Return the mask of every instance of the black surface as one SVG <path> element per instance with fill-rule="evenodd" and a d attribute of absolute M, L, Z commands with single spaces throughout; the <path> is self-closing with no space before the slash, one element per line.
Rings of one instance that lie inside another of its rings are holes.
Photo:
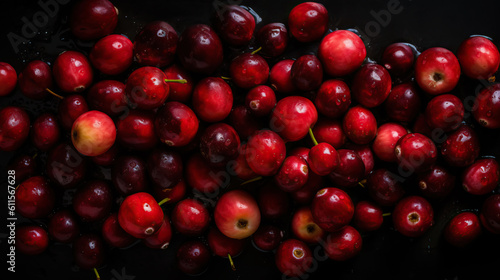
<path fill-rule="evenodd" d="M 452 248 L 442 240 L 442 229 L 450 217 L 463 210 L 476 211 L 485 197 L 471 197 L 458 188 L 445 201 L 433 201 L 436 223 L 427 234 L 420 238 L 414 239 L 404 237 L 392 228 L 390 218 L 386 218 L 383 228 L 376 232 L 363 235 L 363 250 L 359 256 L 347 262 L 320 261 L 315 271 L 307 275 L 302 279 L 495 279 L 499 279 L 498 266 L 500 262 L 500 236 L 495 236 L 485 231 L 479 240 L 465 249 Z M 401 12 L 391 15 L 390 20 L 378 24 L 380 31 L 375 35 L 365 29 L 367 25 L 373 26 L 376 21 L 374 15 L 387 10 L 387 5 L 398 1 L 318 1 L 325 4 L 330 14 L 330 25 L 332 29 L 357 29 L 363 32 L 362 36 L 368 47 L 368 58 L 377 62 L 384 47 L 393 42 L 402 41 L 412 43 L 420 50 L 436 46 L 446 47 L 455 52 L 461 41 L 473 34 L 487 35 L 497 42 L 500 38 L 498 11 L 500 3 L 492 1 L 400 1 Z M 174 253 L 182 238 L 177 237 L 166 251 L 148 249 L 140 243 L 127 249 L 113 249 L 109 251 L 107 264 L 99 270 L 102 279 L 263 279 L 278 279 L 282 277 L 274 266 L 273 254 L 259 252 L 249 243 L 245 252 L 234 260 L 238 270 L 233 273 L 225 259 L 214 257 L 207 272 L 198 277 L 183 276 L 174 266 Z M 0 3 L 0 61 L 11 63 L 19 72 L 29 60 L 40 59 L 50 62 L 63 50 L 76 49 L 87 53 L 91 45 L 73 40 L 66 24 L 70 4 L 59 5 L 59 12 L 27 43 L 20 46 L 21 51 L 16 53 L 7 39 L 7 34 L 13 32 L 22 36 L 23 17 L 32 22 L 33 15 L 44 9 L 34 1 L 19 0 Z M 132 38 L 146 22 L 158 19 L 168 21 L 180 34 L 185 26 L 196 23 L 208 23 L 214 10 L 213 1 L 136 1 L 113 1 L 120 11 L 119 24 L 115 33 L 122 33 Z M 67 245 L 52 244 L 46 252 L 38 256 L 28 257 L 17 254 L 15 274 L 6 274 L 14 279 L 69 279 L 95 279 L 92 271 L 79 271 L 72 261 L 71 250 Z M 245 1 L 241 4 L 251 7 L 262 20 L 257 24 L 257 28 L 267 23 L 278 21 L 286 23 L 287 14 L 299 1 L 277 0 L 273 1 Z M 55 109 L 58 99 L 50 98 L 43 102 L 28 101 L 18 93 L 0 99 L 0 108 L 13 104 L 28 108 L 32 120 L 41 112 Z M 500 132 L 478 128 L 482 146 L 481 156 L 500 156 Z M 459 87 L 453 92 L 463 98 L 474 94 L 481 84 L 462 78 Z M 302 52 L 315 51 L 318 43 L 305 45 L 293 43 L 284 57 L 296 57 Z M 2 168 L 2 189 L 5 189 L 5 165 L 15 153 L 0 153 Z M 6 252 L 4 235 L 7 229 L 2 226 L 2 259 Z M 365 194 L 360 190 L 353 193 L 353 199 L 362 199 Z M 406 187 L 409 193 L 416 192 L 409 179 Z M 4 193 L 2 197 L 4 206 L 8 194 Z M 6 209 L 0 210 L 1 217 L 5 217 Z M 312 245 L 313 252 L 320 248 Z M 470 117 L 466 119 L 474 124 Z"/>

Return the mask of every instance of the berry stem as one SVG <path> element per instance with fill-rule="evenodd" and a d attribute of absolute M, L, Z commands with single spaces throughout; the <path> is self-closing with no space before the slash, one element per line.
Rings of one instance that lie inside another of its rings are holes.
<path fill-rule="evenodd" d="M 231 80 L 231 78 L 230 77 L 222 76 L 220 77 L 224 80 Z"/>
<path fill-rule="evenodd" d="M 171 199 L 167 197 L 167 198 L 162 199 L 158 204 L 160 206 L 165 203 L 169 201 L 170 199 L 171 201 Z"/>
<path fill-rule="evenodd" d="M 314 145 L 318 145 L 318 143 L 314 136 L 313 132 L 311 128 L 309 128 L 309 134 L 311 138 L 312 142 L 313 140 Z"/>
<path fill-rule="evenodd" d="M 359 185 L 364 188 L 365 188 L 365 187 L 364 183 L 365 185 L 367 181 L 368 180 L 364 179 L 360 181 L 359 180 L 358 185 Z"/>
<path fill-rule="evenodd" d="M 262 176 L 258 176 L 258 177 L 253 178 L 242 183 L 239 185 L 241 186 L 257 181 L 263 179 L 263 177 Z"/>
<path fill-rule="evenodd" d="M 177 83 L 186 84 L 187 82 L 187 80 L 185 79 L 165 79 L 165 82 L 170 82 Z"/>
<path fill-rule="evenodd" d="M 60 99 L 64 99 L 63 98 L 61 95 L 57 94 L 48 88 L 44 89 L 52 95 Z"/>
<path fill-rule="evenodd" d="M 233 271 L 237 271 L 236 270 L 234 263 L 230 254 L 228 252 L 228 258 L 230 262 L 231 267 Z"/>
<path fill-rule="evenodd" d="M 96 268 L 93 268 L 94 274 L 95 272 L 96 278 L 98 280 L 100 280 L 100 276 Z"/>
<path fill-rule="evenodd" d="M 389 213 L 383 213 L 382 215 L 383 217 L 390 216 L 391 215 L 390 211 Z"/>
<path fill-rule="evenodd" d="M 263 48 L 261 47 L 260 47 L 255 50 L 251 52 L 252 55 L 257 53 Z"/>

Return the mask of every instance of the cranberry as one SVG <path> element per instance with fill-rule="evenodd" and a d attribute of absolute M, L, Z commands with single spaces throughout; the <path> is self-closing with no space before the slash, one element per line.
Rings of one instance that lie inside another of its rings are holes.
<path fill-rule="evenodd" d="M 475 120 L 482 126 L 487 128 L 492 129 L 500 128 L 500 84 L 496 83 L 480 91 L 480 93 L 476 97 L 474 102 L 474 106 L 472 110 L 473 115 Z"/>
<path fill-rule="evenodd" d="M 463 167 L 471 165 L 476 159 L 479 155 L 480 150 L 480 146 L 479 139 L 476 132 L 470 126 L 463 124 L 455 131 L 449 135 L 444 143 L 442 143 L 440 150 L 443 157 L 449 165 L 454 166 Z"/>
<path fill-rule="evenodd" d="M 158 138 L 156 134 L 154 125 L 155 117 L 154 113 L 149 111 L 135 110 L 131 110 L 124 118 L 117 121 L 117 140 L 124 148 L 135 150 L 148 150 L 156 146 L 158 142 Z"/>
<path fill-rule="evenodd" d="M 301 158 L 306 161 L 309 166 L 309 153 L 311 149 L 304 147 L 299 146 L 294 148 L 289 152 L 289 156 L 297 156 L 300 158 Z"/>
<path fill-rule="evenodd" d="M 469 193 L 475 195 L 482 195 L 487 194 L 491 192 L 497 187 L 500 182 L 500 165 L 495 159 L 491 158 L 486 158 L 484 159 L 480 159 L 475 162 L 471 165 L 467 167 L 464 171 L 462 175 L 462 185 L 465 190 Z"/>
<path fill-rule="evenodd" d="M 52 71 L 49 65 L 42 61 L 38 60 L 34 60 L 29 63 L 28 64 L 19 75 L 18 80 L 18 84 L 21 91 L 26 97 L 37 100 L 40 100 L 44 98 L 48 95 L 47 89 L 53 88 L 53 82 Z"/>
<path fill-rule="evenodd" d="M 207 127 L 201 135 L 200 144 L 200 153 L 209 164 L 217 166 L 225 166 L 229 161 L 234 159 L 238 156 L 240 143 L 240 139 L 237 133 L 233 127 L 225 123 L 216 123 Z"/>
<path fill-rule="evenodd" d="M 134 46 L 130 39 L 122 35 L 113 34 L 105 37 L 96 42 L 89 55 L 89 58 L 92 64 L 97 70 L 106 75 L 117 75 L 122 73 L 130 67 L 133 61 L 133 56 Z"/>
<path fill-rule="evenodd" d="M 384 103 L 384 109 L 387 115 L 391 120 L 399 122 L 407 123 L 411 122 L 415 120 L 420 111 L 421 107 L 421 101 L 420 96 L 416 88 L 410 83 L 405 83 L 394 86 L 386 99 Z"/>
<path fill-rule="evenodd" d="M 309 153 L 309 166 L 311 171 L 321 176 L 325 176 L 337 169 L 340 164 L 340 158 L 338 152 L 328 143 L 323 142 L 313 147 Z"/>
<path fill-rule="evenodd" d="M 13 170 L 15 173 L 16 181 L 21 182 L 35 175 L 38 169 L 38 164 L 35 156 L 33 156 L 26 154 L 21 154 L 12 158 L 9 162 L 7 166 L 7 170 Z"/>
<path fill-rule="evenodd" d="M 276 91 L 282 93 L 291 93 L 296 89 L 291 77 L 291 69 L 295 61 L 291 59 L 285 59 L 280 61 L 273 65 L 270 71 L 269 80 L 272 88 Z"/>
<path fill-rule="evenodd" d="M 47 232 L 43 228 L 39 226 L 29 225 L 24 225 L 26 226 L 21 226 L 16 229 L 15 238 L 16 249 L 23 254 L 28 255 L 36 255 L 40 254 L 46 250 L 49 244 L 49 238 Z"/>
<path fill-rule="evenodd" d="M 428 124 L 431 129 L 441 129 L 446 132 L 452 131 L 459 127 L 462 122 L 464 118 L 464 107 L 461 100 L 454 95 L 450 94 L 444 94 L 435 97 L 431 99 L 427 105 L 425 112 L 425 116 Z"/>
<path fill-rule="evenodd" d="M 88 182 L 79 188 L 78 189 L 73 198 L 73 210 L 85 221 L 91 222 L 101 220 L 109 215 L 113 202 L 113 197 L 111 188 L 106 182 L 98 180 L 94 180 Z"/>
<path fill-rule="evenodd" d="M 480 217 L 481 225 L 485 227 L 488 231 L 494 234 L 500 234 L 500 194 L 494 194 L 486 198 L 483 203 L 480 210 Z"/>
<path fill-rule="evenodd" d="M 150 236 L 160 228 L 163 222 L 164 215 L 163 211 L 153 197 L 153 196 L 145 192 L 139 192 L 134 194 L 127 196 L 120 206 L 118 214 L 118 220 L 121 227 L 129 234 L 137 238 L 145 238 Z"/>
<path fill-rule="evenodd" d="M 40 150 L 45 151 L 51 149 L 59 141 L 60 135 L 60 130 L 56 118 L 56 116 L 50 113 L 44 113 L 37 118 L 34 122 L 32 127 L 31 140 L 35 147 Z"/>
<path fill-rule="evenodd" d="M 39 176 L 35 176 L 23 181 L 18 187 L 15 194 L 16 206 L 16 211 L 24 217 L 26 218 L 33 219 L 43 218 L 49 215 L 52 211 L 54 207 L 56 198 L 55 193 L 49 182 L 45 177 Z"/>
<path fill-rule="evenodd" d="M 85 40 L 94 40 L 105 36 L 113 32 L 118 22 L 118 11 L 109 0 L 97 0 L 83 1 L 83 0 L 76 3 L 73 8 L 70 18 L 70 27 L 72 32 L 78 39 Z"/>
<path fill-rule="evenodd" d="M 207 237 L 209 246 L 212 252 L 217 256 L 227 258 L 228 256 L 235 257 L 239 255 L 243 250 L 246 244 L 246 239 L 236 239 L 230 238 L 220 232 L 216 227 L 212 227 L 209 231 Z"/>
<path fill-rule="evenodd" d="M 376 204 L 372 202 L 368 201 L 361 201 L 356 204 L 354 212 L 353 221 L 357 229 L 364 231 L 373 231 L 378 230 L 382 226 L 383 222 L 383 213 L 381 208 Z"/>
<path fill-rule="evenodd" d="M 191 98 L 194 86 L 194 81 L 190 74 L 183 68 L 177 64 L 173 64 L 164 70 L 165 75 L 168 80 L 172 80 L 172 82 L 167 82 L 170 88 L 169 101 L 176 101 L 184 103 L 187 103 Z M 185 83 L 173 82 L 176 80 L 185 80 Z"/>
<path fill-rule="evenodd" d="M 50 180 L 60 187 L 64 189 L 74 188 L 80 183 L 82 182 L 86 175 L 87 169 L 87 159 L 79 154 L 72 145 L 63 142 L 56 146 L 56 147 L 49 151 L 46 164 L 46 173 Z"/>
<path fill-rule="evenodd" d="M 277 133 L 267 130 L 260 130 L 252 135 L 247 142 L 247 147 L 246 156 L 247 162 L 251 169 L 257 174 L 263 176 L 270 176 L 277 173 L 286 156 L 286 148 L 283 140 Z"/>
<path fill-rule="evenodd" d="M 199 192 L 206 193 L 214 193 L 218 191 L 221 186 L 225 183 L 223 180 L 228 179 L 226 178 L 221 179 L 218 175 L 225 171 L 224 169 L 213 166 L 207 163 L 201 155 L 200 153 L 195 153 L 187 160 L 186 165 L 186 174 L 190 174 L 186 178 L 188 185 L 195 190 Z"/>
<path fill-rule="evenodd" d="M 295 191 L 299 189 L 304 186 L 307 181 L 309 172 L 307 162 L 303 159 L 296 156 L 287 156 L 284 161 L 277 173 L 274 175 L 274 179 L 277 185 L 283 190 L 287 192 Z"/>
<path fill-rule="evenodd" d="M 139 157 L 131 155 L 126 155 L 118 158 L 118 159 L 112 168 L 111 177 L 113 185 L 118 192 L 122 195 L 127 196 L 134 193 L 145 191 L 148 185 L 148 180 L 147 176 L 146 163 Z"/>
<path fill-rule="evenodd" d="M 120 115 L 123 111 L 128 110 L 127 106 L 128 102 L 127 97 L 125 93 L 125 84 L 118 81 L 110 80 L 104 80 L 96 83 L 92 86 L 87 94 L 87 100 L 89 105 L 92 109 L 100 111 L 112 117 Z"/>
<path fill-rule="evenodd" d="M 355 71 L 364 62 L 366 55 L 366 48 L 359 36 L 352 32 L 347 30 L 337 30 L 324 37 L 319 47 L 318 54 L 319 58 L 322 63 L 326 73 L 332 76 L 345 76 Z"/>
<path fill-rule="evenodd" d="M 460 65 L 455 55 L 450 51 L 444 48 L 435 47 L 426 50 L 418 56 L 415 65 L 415 79 L 419 86 L 426 92 L 432 95 L 436 95 L 448 92 L 455 88 L 460 78 Z"/>
<path fill-rule="evenodd" d="M 5 96 L 13 92 L 17 84 L 18 79 L 16 70 L 9 64 L 5 62 L 0 62 L 0 96 Z"/>
<path fill-rule="evenodd" d="M 237 239 L 244 239 L 255 233 L 260 224 L 261 218 L 260 210 L 256 201 L 252 195 L 248 192 L 240 189 L 236 190 L 231 190 L 223 194 L 217 201 L 214 211 L 214 220 L 217 227 L 226 237 Z"/>
<path fill-rule="evenodd" d="M 104 243 L 101 237 L 95 234 L 84 234 L 77 238 L 72 245 L 73 249 L 73 254 L 75 262 L 80 268 L 90 270 L 99 267 L 104 264 L 105 260 L 105 250 Z"/>
<path fill-rule="evenodd" d="M 127 80 L 125 90 L 127 96 L 133 108 L 146 109 L 154 109 L 160 107 L 167 99 L 169 95 L 169 89 L 164 72 L 160 69 L 155 67 L 146 66 L 138 69 L 131 73 Z"/>
<path fill-rule="evenodd" d="M 230 66 L 230 72 L 232 80 L 236 85 L 241 88 L 248 89 L 266 83 L 268 79 L 269 75 L 269 66 L 266 61 L 263 57 L 257 54 L 248 53 L 244 53 L 236 57 L 231 61 Z"/>
<path fill-rule="evenodd" d="M 209 74 L 215 71 L 223 62 L 223 49 L 220 39 L 213 29 L 207 25 L 201 24 L 197 24 L 186 28 L 182 33 L 179 39 L 177 50 L 179 60 L 185 69 L 191 72 L 206 74 Z"/>
<path fill-rule="evenodd" d="M 457 55 L 460 62 L 461 68 L 465 75 L 473 79 L 487 79 L 494 75 L 494 74 L 498 69 L 500 62 L 500 54 L 494 43 L 490 40 L 481 36 L 475 36 L 467 39 L 462 42 L 458 50 Z"/>
<path fill-rule="evenodd" d="M 299 204 L 303 205 L 308 204 L 311 202 L 315 195 L 318 190 L 322 187 L 324 182 L 323 177 L 311 172 L 308 177 L 308 180 L 304 186 L 300 189 L 294 192 L 289 193 L 293 199 L 293 201 Z"/>
<path fill-rule="evenodd" d="M 147 160 L 147 169 L 152 183 L 157 186 L 161 188 L 168 188 L 172 187 L 178 183 L 182 179 L 183 173 L 183 167 L 182 158 L 180 154 L 175 151 L 162 148 L 157 148 L 149 153 Z"/>
<path fill-rule="evenodd" d="M 383 206 L 391 206 L 401 199 L 405 193 L 405 191 L 398 177 L 394 174 L 388 170 L 384 168 L 379 169 L 375 170 L 367 177 L 366 187 L 370 196 L 374 201 Z"/>
<path fill-rule="evenodd" d="M 281 273 L 289 277 L 299 277 L 307 272 L 312 266 L 312 262 L 313 258 L 312 253 L 307 244 L 299 240 L 295 239 L 288 239 L 280 244 L 280 245 L 277 249 L 275 256 L 275 262 L 277 267 Z"/>
<path fill-rule="evenodd" d="M 278 227 L 271 225 L 261 225 L 257 231 L 252 235 L 252 241 L 256 248 L 262 251 L 271 251 L 276 249 L 280 244 L 283 238 L 283 233 Z"/>
<path fill-rule="evenodd" d="M 408 44 L 404 43 L 393 43 L 386 47 L 382 55 L 382 65 L 393 75 L 398 76 L 402 76 L 407 73 L 412 69 L 414 62 L 415 56 L 413 51 Z"/>
<path fill-rule="evenodd" d="M 298 239 L 307 243 L 314 244 L 324 240 L 325 234 L 324 230 L 315 223 L 312 216 L 312 213 L 309 207 L 300 207 L 294 214 L 291 221 L 291 225 L 293 233 Z"/>
<path fill-rule="evenodd" d="M 440 166 L 434 165 L 430 170 L 418 175 L 418 186 L 423 194 L 424 196 L 435 199 L 439 198 L 443 198 L 450 194 L 455 186 L 455 176 L 448 171 L 444 168 Z"/>
<path fill-rule="evenodd" d="M 273 90 L 269 87 L 265 85 L 261 85 L 253 88 L 248 92 L 245 98 L 245 104 L 251 111 L 253 115 L 260 117 L 268 115 L 273 110 L 276 105 L 277 99 L 276 101 L 276 96 Z"/>
<path fill-rule="evenodd" d="M 435 144 L 427 137 L 418 133 L 409 133 L 400 138 L 396 144 L 395 151 L 397 162 L 400 168 L 405 171 L 418 172 L 428 170 L 435 162 L 437 158 L 437 150 Z"/>
<path fill-rule="evenodd" d="M 286 141 L 296 141 L 301 139 L 307 135 L 311 127 L 312 129 L 318 118 L 318 114 L 315 106 L 309 99 L 299 96 L 289 96 L 279 100 L 272 112 L 270 120 L 270 127 L 282 137 Z"/>
<path fill-rule="evenodd" d="M 52 71 L 55 80 L 60 89 L 64 92 L 71 93 L 75 93 L 82 92 L 87 89 L 92 85 L 93 77 L 93 71 L 91 65 L 86 56 L 79 52 L 75 51 L 65 51 L 59 55 L 54 62 Z"/>
<path fill-rule="evenodd" d="M 101 232 L 103 240 L 109 245 L 113 247 L 119 248 L 123 248 L 131 245 L 136 239 L 131 235 L 124 231 L 120 225 L 118 219 L 118 213 L 112 213 L 106 218 L 102 224 Z"/>
<path fill-rule="evenodd" d="M 163 189 L 156 186 L 153 186 L 153 191 L 155 195 L 155 198 L 159 201 L 161 201 L 167 198 L 169 199 L 163 203 L 166 205 L 169 204 L 174 204 L 183 199 L 186 194 L 186 190 L 187 188 L 186 183 L 183 179 L 181 181 L 171 188 Z"/>
<path fill-rule="evenodd" d="M 329 175 L 330 180 L 336 185 L 340 187 L 350 187 L 354 186 L 364 177 L 365 173 L 365 165 L 358 153 L 357 154 L 354 150 L 344 149 L 337 150 L 339 159 L 339 163 L 337 168 L 331 173 Z"/>
<path fill-rule="evenodd" d="M 210 251 L 208 247 L 202 241 L 196 240 L 190 240 L 181 244 L 181 246 L 177 249 L 176 256 L 177 267 L 184 273 L 190 275 L 198 275 L 202 273 L 207 269 L 210 259 Z"/>
<path fill-rule="evenodd" d="M 481 224 L 477 215 L 471 212 L 462 212 L 453 217 L 446 226 L 444 232 L 444 236 L 446 241 L 452 245 L 456 247 L 464 247 L 469 244 L 473 241 L 478 238 L 482 231 Z"/>
<path fill-rule="evenodd" d="M 331 118 L 338 118 L 342 116 L 348 109 L 351 103 L 351 94 L 348 85 L 344 82 L 340 80 L 335 79 L 331 79 L 326 81 L 322 83 L 317 93 L 315 100 L 315 104 L 319 112 L 325 116 Z"/>
<path fill-rule="evenodd" d="M 343 130 L 348 138 L 353 142 L 357 144 L 367 144 L 371 142 L 375 137 L 377 133 L 377 121 L 375 117 L 371 111 L 361 106 L 357 105 L 358 106 L 351 107 L 346 113 L 343 118 Z"/>
<path fill-rule="evenodd" d="M 326 31 L 328 27 L 328 22 L 329 18 L 327 9 L 322 4 L 313 2 L 306 2 L 297 5 L 292 9 L 288 17 L 288 25 L 290 30 L 291 36 L 302 42 L 311 42 L 320 39 Z"/>
<path fill-rule="evenodd" d="M 196 135 L 199 125 L 199 120 L 191 108 L 184 104 L 176 101 L 168 102 L 157 111 L 155 119 L 155 127 L 156 133 L 162 142 L 170 146 L 178 147 L 185 146 L 191 142 Z"/>
<path fill-rule="evenodd" d="M 403 235 L 409 237 L 418 237 L 423 235 L 434 223 L 433 218 L 434 213 L 431 205 L 425 198 L 418 196 L 407 196 L 398 202 L 395 207 L 392 214 L 393 219 L 393 223 L 397 231 Z"/>
<path fill-rule="evenodd" d="M 246 139 L 259 130 L 264 127 L 260 120 L 256 118 L 254 114 L 252 114 L 252 110 L 248 107 L 243 105 L 237 105 L 233 107 L 229 116 L 229 122 L 234 129 L 235 129 L 242 140 Z"/>
<path fill-rule="evenodd" d="M 359 232 L 353 227 L 348 225 L 337 232 L 330 233 L 326 238 L 325 251 L 329 258 L 336 261 L 344 261 L 350 259 L 359 254 L 362 248 L 362 238 Z"/>
<path fill-rule="evenodd" d="M 8 106 L 0 110 L 0 150 L 5 151 L 13 151 L 18 149 L 22 146 L 29 135 L 30 129 L 30 121 L 29 117 L 27 113 L 23 108 L 14 106 Z"/>
<path fill-rule="evenodd" d="M 325 118 L 319 118 L 317 122 L 312 130 L 315 137 L 318 142 L 325 142 L 331 145 L 336 149 L 340 148 L 344 145 L 346 141 L 346 137 L 344 131 L 343 131 L 341 122 L 337 120 L 333 120 Z"/>
<path fill-rule="evenodd" d="M 218 122 L 223 120 L 230 114 L 233 103 L 233 94 L 230 87 L 223 79 L 216 77 L 207 77 L 198 82 L 194 89 L 192 99 L 194 111 L 200 119 L 206 122 Z"/>
<path fill-rule="evenodd" d="M 208 211 L 205 207 L 200 201 L 193 199 L 188 198 L 180 201 L 176 204 L 171 214 L 172 222 L 176 230 L 180 233 L 184 235 L 199 235 L 203 233 L 208 227 L 210 220 L 210 215 Z"/>
<path fill-rule="evenodd" d="M 235 5 L 226 5 L 223 10 L 216 13 L 215 20 L 215 26 L 222 40 L 228 44 L 234 46 L 243 46 L 248 44 L 252 38 L 256 24 L 254 18 L 250 12 L 239 6 Z"/>
<path fill-rule="evenodd" d="M 314 222 L 320 226 L 324 231 L 331 232 L 338 231 L 350 222 L 354 214 L 354 205 L 349 195 L 345 192 L 337 188 L 329 187 L 331 188 L 324 188 L 318 191 L 311 204 L 311 209 Z"/>
<path fill-rule="evenodd" d="M 362 145 L 354 144 L 349 142 L 348 144 L 347 142 L 344 148 L 350 150 L 352 150 L 359 155 L 364 165 L 364 171 L 365 169 L 364 176 L 365 176 L 371 173 L 373 170 L 375 166 L 375 159 L 374 154 L 370 146 L 371 145 Z"/>
<path fill-rule="evenodd" d="M 58 117 L 61 124 L 66 130 L 71 130 L 74 122 L 78 117 L 89 110 L 87 102 L 83 96 L 78 94 L 72 94 L 74 95 L 69 95 L 63 98 L 59 104 L 58 113 Z"/>
<path fill-rule="evenodd" d="M 172 230 L 168 216 L 164 215 L 164 220 L 162 224 L 158 230 L 156 232 L 149 236 L 142 240 L 147 247 L 155 249 L 167 249 L 170 244 L 171 239 L 173 234 Z"/>
<path fill-rule="evenodd" d="M 228 168 L 240 179 L 245 180 L 249 180 L 258 177 L 253 171 L 248 164 L 246 160 L 246 148 L 247 144 L 245 143 L 240 145 L 238 155 L 236 159 L 228 164 L 227 168 Z"/>
<path fill-rule="evenodd" d="M 134 53 L 134 56 L 139 64 L 143 65 L 159 67 L 164 67 L 172 63 L 175 57 L 178 40 L 178 35 L 172 26 L 166 22 L 162 21 L 153 21 L 144 26 L 135 38 L 133 49 Z"/>
<path fill-rule="evenodd" d="M 266 57 L 276 57 L 283 54 L 288 44 L 288 31 L 286 27 L 283 23 L 269 23 L 260 28 L 256 34 L 256 38 L 257 44 L 261 47 L 260 54 Z"/>
<path fill-rule="evenodd" d="M 50 237 L 57 242 L 66 243 L 70 243 L 74 241 L 78 237 L 80 233 L 80 226 L 77 217 L 69 210 L 64 209 L 60 210 L 53 214 L 48 223 L 48 232 Z"/>
<path fill-rule="evenodd" d="M 394 149 L 398 140 L 402 137 L 407 134 L 407 130 L 402 126 L 396 123 L 385 123 L 378 128 L 377 136 L 373 142 L 373 151 L 378 158 L 384 161 L 389 162 L 396 162 L 397 158 L 394 152 Z"/>
<path fill-rule="evenodd" d="M 373 63 L 369 63 L 362 66 L 357 72 L 354 77 L 352 88 L 353 97 L 362 105 L 366 107 L 371 108 L 381 105 L 386 99 L 391 91 L 392 81 L 389 73 L 383 66 Z"/>
<path fill-rule="evenodd" d="M 298 58 L 293 64 L 291 70 L 291 77 L 292 81 L 297 89 L 304 91 L 310 91 L 315 90 L 321 86 L 323 79 L 323 68 L 320 61 L 316 56 L 311 54 L 312 55 L 304 55 Z"/>

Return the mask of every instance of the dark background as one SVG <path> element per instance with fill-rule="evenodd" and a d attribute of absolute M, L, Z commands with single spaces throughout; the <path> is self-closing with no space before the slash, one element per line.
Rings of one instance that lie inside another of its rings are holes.
<path fill-rule="evenodd" d="M 386 221 L 379 231 L 363 235 L 363 249 L 360 255 L 346 262 L 321 261 L 314 272 L 307 275 L 308 279 L 405 279 L 499 279 L 498 265 L 500 261 L 500 236 L 495 236 L 485 231 L 479 240 L 464 249 L 452 248 L 442 240 L 442 230 L 447 221 L 457 213 L 468 210 L 477 212 L 485 197 L 473 197 L 456 188 L 455 192 L 448 198 L 442 201 L 432 201 L 435 211 L 435 224 L 427 234 L 420 238 L 414 239 L 404 237 L 393 229 L 390 221 Z M 321 1 L 329 11 L 331 29 L 359 29 L 367 46 L 369 60 L 378 61 L 384 47 L 391 43 L 401 41 L 413 44 L 420 50 L 437 46 L 445 47 L 455 52 L 461 41 L 471 35 L 478 34 L 489 36 L 497 43 L 500 38 L 498 10 L 500 5 L 497 1 L 460 1 L 400 0 L 401 12 L 387 17 L 387 4 L 398 1 L 339 0 L 335 1 Z M 113 249 L 109 251 L 107 264 L 99 270 L 102 280 L 139 279 L 277 279 L 282 277 L 275 267 L 273 253 L 261 253 L 250 244 L 243 254 L 234 259 L 238 270 L 233 273 L 225 259 L 214 257 L 207 272 L 198 277 L 186 277 L 176 269 L 174 263 L 174 253 L 182 238 L 177 238 L 166 251 L 148 249 L 140 243 L 127 249 Z M 33 23 L 33 15 L 44 9 L 35 1 L 18 0 L 0 3 L 0 60 L 12 64 L 19 72 L 27 62 L 38 58 L 50 63 L 62 51 L 74 48 L 88 54 L 91 45 L 74 40 L 66 25 L 68 12 L 73 1 L 59 6 L 59 11 L 46 25 L 38 29 L 34 37 L 19 46 L 20 52 L 15 52 L 6 35 L 12 32 L 22 36 L 23 16 Z M 214 10 L 213 1 L 158 1 L 146 0 L 136 1 L 113 1 L 120 11 L 118 26 L 114 33 L 124 34 L 133 40 L 135 35 L 146 22 L 157 20 L 167 20 L 180 34 L 185 26 L 196 23 L 209 23 Z M 16 261 L 17 274 L 7 274 L 18 279 L 95 279 L 92 271 L 79 271 L 73 263 L 70 246 L 53 243 L 46 252 L 38 256 L 29 257 L 18 254 Z M 271 1 L 242 1 L 242 5 L 250 7 L 262 19 L 257 21 L 257 29 L 267 23 L 279 21 L 285 23 L 289 12 L 295 5 L 304 1 L 275 0 Z M 58 100 L 50 97 L 43 102 L 36 102 L 25 99 L 17 92 L 11 96 L 0 98 L 0 107 L 15 104 L 27 108 L 32 119 L 45 110 L 54 111 Z M 477 127 L 482 140 L 481 156 L 500 156 L 500 132 L 481 129 L 470 118 L 466 119 Z M 475 94 L 479 83 L 462 78 L 458 88 L 453 92 L 462 97 Z M 296 57 L 301 53 L 316 50 L 318 43 L 303 45 L 292 42 L 290 49 L 283 57 Z M 15 154 L 2 152 L 0 161 L 2 169 L 2 186 L 5 190 L 5 165 Z M 2 227 L 2 260 L 5 255 L 5 236 L 6 228 Z M 379 33 L 365 28 L 376 25 L 381 28 Z M 409 193 L 414 187 L 407 181 Z M 7 193 L 1 196 L 5 206 Z M 378 22 L 375 14 L 384 15 Z M 1 216 L 5 217 L 6 209 L 1 209 Z"/>

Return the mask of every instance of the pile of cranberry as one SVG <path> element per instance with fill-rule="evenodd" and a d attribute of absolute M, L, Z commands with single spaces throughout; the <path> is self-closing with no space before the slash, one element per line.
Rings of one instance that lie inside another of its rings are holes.
<path fill-rule="evenodd" d="M 310 245 L 321 244 L 329 258 L 340 262 L 362 253 L 363 235 L 377 230 L 390 218 L 395 230 L 408 238 L 421 238 L 434 224 L 432 202 L 447 197 L 458 185 L 467 196 L 482 198 L 482 207 L 477 211 L 463 211 L 450 219 L 443 232 L 446 242 L 458 247 L 468 246 L 485 230 L 490 234 L 500 234 L 500 194 L 494 194 L 500 183 L 500 165 L 493 156 L 480 156 L 480 142 L 474 127 L 482 127 L 498 134 L 500 126 L 500 84 L 494 83 L 494 75 L 500 64 L 500 54 L 490 39 L 479 35 L 463 41 L 456 55 L 445 48 L 435 47 L 420 52 L 407 43 L 393 43 L 386 48 L 378 64 L 367 60 L 365 45 L 358 34 L 348 30 L 328 31 L 329 17 L 325 6 L 312 2 L 301 3 L 290 11 L 287 24 L 269 23 L 256 30 L 255 17 L 244 7 L 229 4 L 217 12 L 212 26 L 201 24 L 186 27 L 180 35 L 167 22 L 157 21 L 145 25 L 133 41 L 122 35 L 112 34 L 118 22 L 118 10 L 107 0 L 88 0 L 75 3 L 69 22 L 72 34 L 78 39 L 95 43 L 88 55 L 72 50 L 63 51 L 51 64 L 38 60 L 29 62 L 19 74 L 7 63 L 0 63 L 0 95 L 5 96 L 17 89 L 26 97 L 36 100 L 52 99 L 59 102 L 57 114 L 45 112 L 32 121 L 25 109 L 16 105 L 0 109 L 0 151 L 19 153 L 10 161 L 9 172 L 19 183 L 15 192 L 15 212 L 31 222 L 17 227 L 15 245 L 18 252 L 29 255 L 42 254 L 52 242 L 71 244 L 74 262 L 81 268 L 96 271 L 106 263 L 106 251 L 113 247 L 125 248 L 139 242 L 151 248 L 168 249 L 170 242 L 178 236 L 189 237 L 176 251 L 176 265 L 185 274 L 196 275 L 205 271 L 212 254 L 231 260 L 243 251 L 249 241 L 260 250 L 274 252 L 277 269 L 286 276 L 298 277 L 311 271 L 313 260 Z M 451 93 L 462 75 L 484 82 L 484 88 L 469 100 L 463 100 Z M 293 40 L 298 44 L 320 42 L 317 52 L 304 54 L 294 60 L 280 58 Z M 227 58 L 225 48 L 252 50 Z M 74 190 L 69 206 L 60 203 L 69 190 Z M 96 71 L 108 78 L 95 82 Z M 37 167 L 37 158 L 44 154 L 42 168 Z M 350 194 L 355 190 L 364 194 L 354 199 Z M 26 153 L 30 146 L 36 149 L 36 155 Z M 472 121 L 463 121 L 470 112 Z M 125 80 L 117 79 L 127 72 Z"/>

